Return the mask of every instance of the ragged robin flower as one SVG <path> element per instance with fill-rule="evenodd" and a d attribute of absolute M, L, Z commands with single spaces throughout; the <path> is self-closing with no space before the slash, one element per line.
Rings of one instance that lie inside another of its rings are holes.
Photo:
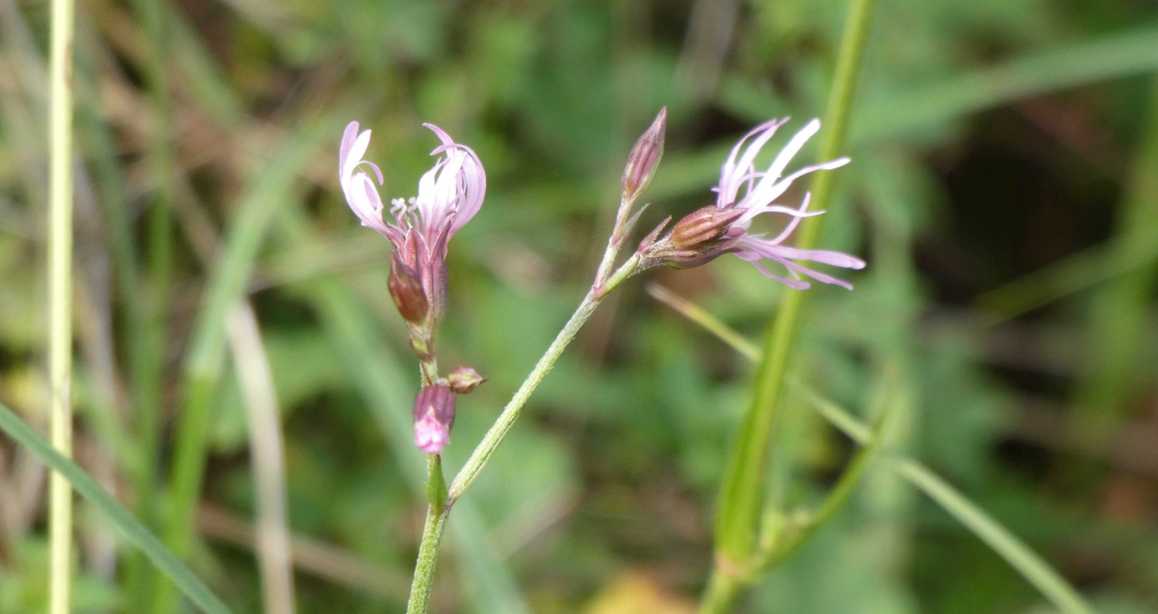
<path fill-rule="evenodd" d="M 722 166 L 719 183 L 713 190 L 717 194 L 715 203 L 692 212 L 678 222 L 661 238 L 666 222 L 652 232 L 640 245 L 640 254 L 645 266 L 667 265 L 682 268 L 698 266 L 728 252 L 749 262 L 764 275 L 794 289 L 808 289 L 810 285 L 806 278 L 851 289 L 850 283 L 804 265 L 803 262 L 814 262 L 843 268 L 862 269 L 865 261 L 850 255 L 830 250 L 799 249 L 785 243 L 804 218 L 821 215 L 824 211 L 808 211 L 809 193 L 805 194 L 799 207 L 788 207 L 777 203 L 796 179 L 818 170 L 834 170 L 851 161 L 845 157 L 804 167 L 785 175 L 788 165 L 809 139 L 820 130 L 820 122 L 814 119 L 797 132 L 764 170 L 757 170 L 755 159 L 787 119 L 778 119 L 759 125 L 739 140 Z M 782 229 L 773 236 L 750 232 L 752 221 L 761 214 L 781 214 L 790 218 Z M 767 260 L 785 267 L 788 275 L 775 274 L 764 265 Z"/>
<path fill-rule="evenodd" d="M 384 205 L 376 187 L 384 182 L 380 167 L 364 158 L 371 140 L 371 130 L 360 131 L 356 121 L 346 125 L 340 147 L 339 166 L 341 186 L 349 206 L 363 225 L 380 233 L 390 241 L 394 249 L 391 285 L 391 293 L 402 315 L 413 323 L 422 322 L 429 314 L 437 318 L 444 307 L 446 292 L 446 260 L 448 241 L 481 209 L 486 189 L 486 176 L 482 163 L 472 149 L 456 142 L 441 128 L 430 123 L 422 124 L 434 133 L 441 144 L 430 153 L 438 158 L 432 167 L 420 178 L 416 197 L 392 199 L 388 218 L 384 216 Z"/>

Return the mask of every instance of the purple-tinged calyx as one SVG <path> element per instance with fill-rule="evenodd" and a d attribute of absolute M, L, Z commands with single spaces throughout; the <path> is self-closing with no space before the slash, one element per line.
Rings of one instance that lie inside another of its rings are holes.
<path fill-rule="evenodd" d="M 455 416 L 455 394 L 445 383 L 435 383 L 422 388 L 416 398 L 413 412 L 415 445 L 421 450 L 429 454 L 439 454 L 448 443 Z"/>
<path fill-rule="evenodd" d="M 420 284 L 426 300 L 426 309 L 440 315 L 445 302 L 446 286 L 446 260 L 448 242 L 480 209 L 485 196 L 486 178 L 482 163 L 472 149 L 456 142 L 440 127 L 427 123 L 422 125 L 434 133 L 440 144 L 430 153 L 437 158 L 434 165 L 420 178 L 416 197 L 392 199 L 388 218 L 377 186 L 383 184 L 383 176 L 378 166 L 364 159 L 371 140 L 371 130 L 360 131 L 358 122 L 350 122 L 345 129 L 340 146 L 339 171 L 341 186 L 348 204 L 363 225 L 385 236 L 393 244 L 396 260 L 410 269 Z M 408 301 L 410 315 L 417 313 L 417 301 Z"/>
<path fill-rule="evenodd" d="M 800 264 L 809 261 L 850 269 L 863 269 L 866 262 L 853 256 L 836 251 L 799 249 L 784 244 L 804 218 L 821 215 L 824 211 L 808 211 L 810 194 L 806 193 L 799 207 L 788 207 L 777 202 L 796 179 L 816 171 L 837 169 L 849 163 L 846 157 L 804 167 L 786 175 L 784 173 L 792 159 L 820 128 L 820 121 L 813 119 L 796 133 L 765 168 L 758 170 L 754 163 L 761 151 L 787 119 L 778 119 L 761 124 L 740 139 L 722 166 L 719 183 L 713 189 L 717 194 L 715 205 L 699 209 L 684 217 L 661 239 L 656 231 L 638 250 L 646 266 L 667 265 L 683 268 L 701 265 L 725 253 L 731 253 L 749 262 L 764 275 L 794 289 L 807 289 L 811 284 L 803 278 L 852 289 L 852 284 Z M 790 218 L 781 231 L 772 237 L 749 232 L 753 218 L 763 214 L 781 214 Z M 777 262 L 787 270 L 788 276 L 774 274 L 765 267 L 765 261 Z"/>
<path fill-rule="evenodd" d="M 388 284 L 389 292 L 399 312 L 405 320 L 413 324 L 419 324 L 424 321 L 429 311 L 429 303 L 420 278 L 415 270 L 405 263 L 398 253 L 393 254 Z"/>

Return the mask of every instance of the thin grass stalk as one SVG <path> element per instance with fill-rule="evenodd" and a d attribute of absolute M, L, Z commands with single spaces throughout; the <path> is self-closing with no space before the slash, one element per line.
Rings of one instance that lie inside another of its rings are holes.
<path fill-rule="evenodd" d="M 74 5 L 72 0 L 52 0 L 51 11 L 50 101 L 49 137 L 50 147 L 50 211 L 48 229 L 48 265 L 49 341 L 48 346 L 51 436 L 53 448 L 68 459 L 72 454 L 71 364 L 72 242 L 72 72 L 71 63 L 74 34 Z M 50 488 L 50 613 L 67 614 L 71 610 L 72 497 L 70 484 L 60 472 L 52 472 Z"/>
<path fill-rule="evenodd" d="M 173 164 L 169 143 L 170 106 L 165 61 L 167 54 L 166 12 L 160 0 L 137 0 L 136 9 L 145 28 L 150 51 L 144 71 L 149 89 L 150 115 L 148 162 L 150 178 L 154 183 L 153 196 L 148 218 L 146 260 L 149 266 L 144 294 L 136 299 L 142 304 L 134 310 L 140 318 L 129 346 L 135 429 L 141 460 L 133 477 L 138 495 L 157 491 L 157 472 L 162 418 L 164 411 L 162 388 L 166 349 L 168 298 L 171 280 L 173 228 L 171 206 Z M 138 555 L 129 560 L 127 573 L 129 592 L 137 603 L 146 603 L 155 583 L 162 581 L 159 575 L 151 574 L 144 558 Z M 135 508 L 147 526 L 156 526 L 158 513 L 156 497 L 138 496 Z"/>
<path fill-rule="evenodd" d="M 752 401 L 741 427 L 739 439 L 732 452 L 719 497 L 715 535 L 717 553 L 714 573 L 731 579 L 710 580 L 708 597 L 715 595 L 737 596 L 737 591 L 728 590 L 728 584 L 740 582 L 747 573 L 757 544 L 758 526 L 763 504 L 764 477 L 772 431 L 780 404 L 784 380 L 806 293 L 788 293 L 765 340 L 763 359 L 756 375 Z M 831 95 L 825 115 L 825 128 L 818 159 L 837 158 L 843 150 L 848 129 L 848 121 L 870 22 L 874 0 L 853 0 L 846 19 Z M 814 181 L 813 202 L 817 210 L 829 209 L 837 173 L 822 173 Z M 822 227 L 821 218 L 803 226 L 799 236 L 798 248 L 808 249 L 815 245 Z M 704 600 L 705 611 L 723 612 L 731 608 L 731 600 Z"/>

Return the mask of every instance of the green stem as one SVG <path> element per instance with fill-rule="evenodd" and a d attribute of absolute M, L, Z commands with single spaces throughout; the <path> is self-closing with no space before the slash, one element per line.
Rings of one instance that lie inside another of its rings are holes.
<path fill-rule="evenodd" d="M 455 477 L 448 494 L 444 491 L 441 464 L 437 455 L 428 456 L 428 476 L 427 495 L 429 504 L 409 599 L 407 613 L 412 614 L 423 614 L 428 611 L 430 593 L 438 557 L 440 541 L 451 507 L 474 481 L 518 418 L 530 397 L 545 378 L 562 354 L 608 293 L 640 270 L 638 255 L 633 255 L 601 285 L 599 278 L 531 371 Z"/>
<path fill-rule="evenodd" d="M 720 574 L 719 564 L 743 566 L 750 561 L 757 546 L 758 525 L 763 503 L 763 486 L 770 440 L 783 389 L 784 379 L 806 293 L 796 292 L 787 295 L 765 340 L 764 356 L 757 373 L 753 398 L 740 431 L 739 440 L 733 449 L 719 498 L 716 528 L 717 566 L 715 574 Z M 869 27 L 874 0 L 853 0 L 847 16 L 829 103 L 825 116 L 825 128 L 818 159 L 838 158 L 844 148 L 852 102 L 861 63 L 861 57 Z M 821 173 L 814 182 L 814 205 L 817 210 L 829 209 L 836 173 Z M 815 245 L 822 227 L 822 217 L 802 226 L 797 248 L 808 249 Z"/>
<path fill-rule="evenodd" d="M 435 513 L 431 507 L 427 514 L 415 567 L 414 575 L 406 612 L 410 614 L 424 614 L 429 611 L 429 605 L 433 584 L 433 579 L 438 557 L 440 544 L 450 508 L 444 508 L 441 513 Z"/>
<path fill-rule="evenodd" d="M 730 611 L 739 595 L 743 584 L 739 576 L 729 573 L 718 573 L 713 573 L 699 608 L 700 614 L 723 614 Z"/>
<path fill-rule="evenodd" d="M 499 416 L 470 456 L 453 481 L 449 493 L 450 504 L 460 497 L 473 482 L 519 417 L 529 398 L 554 366 L 563 352 L 595 311 L 605 296 L 625 280 L 639 271 L 639 255 L 632 255 L 597 291 L 594 287 L 588 293 L 512 397 Z"/>
<path fill-rule="evenodd" d="M 433 585 L 433 579 L 437 564 L 441 539 L 449 512 L 446 497 L 446 488 L 441 465 L 441 457 L 435 453 L 427 456 L 428 471 L 427 484 L 428 507 L 410 592 L 407 608 L 409 614 L 427 613 L 429 606 L 429 601 Z"/>
<path fill-rule="evenodd" d="M 72 230 L 72 79 L 71 60 L 73 44 L 74 8 L 72 0 L 53 0 L 51 8 L 50 105 L 49 139 L 50 143 L 50 217 L 48 227 L 48 294 L 50 327 L 48 346 L 50 390 L 51 439 L 54 448 L 66 459 L 72 455 L 71 364 Z M 50 613 L 67 614 L 71 609 L 72 511 L 71 487 L 62 473 L 53 472 L 50 486 Z"/>

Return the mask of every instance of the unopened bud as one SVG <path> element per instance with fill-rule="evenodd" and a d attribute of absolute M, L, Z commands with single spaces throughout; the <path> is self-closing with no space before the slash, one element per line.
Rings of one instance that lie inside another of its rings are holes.
<path fill-rule="evenodd" d="M 634 201 L 650 182 L 663 154 L 666 126 L 666 107 L 662 107 L 651 125 L 638 139 L 629 154 L 622 178 L 623 200 L 628 201 Z"/>
<path fill-rule="evenodd" d="M 395 254 L 392 263 L 388 284 L 389 292 L 398 310 L 405 320 L 416 324 L 422 322 L 426 316 L 429 309 L 429 302 L 423 289 L 422 284 L 416 272 Z"/>
<path fill-rule="evenodd" d="M 462 366 L 453 370 L 447 377 L 447 381 L 450 388 L 455 394 L 467 394 L 471 392 L 487 380 L 473 368 L 468 366 Z"/>
<path fill-rule="evenodd" d="M 682 250 L 693 249 L 723 237 L 731 225 L 744 213 L 744 209 L 732 208 L 720 208 L 714 205 L 710 205 L 692 212 L 677 222 L 670 233 L 670 241 L 675 248 Z"/>
<path fill-rule="evenodd" d="M 439 454 L 449 441 L 450 433 L 455 417 L 455 395 L 446 384 L 434 384 L 423 387 L 416 398 L 413 412 L 414 420 L 414 435 L 416 447 L 429 454 Z"/>

